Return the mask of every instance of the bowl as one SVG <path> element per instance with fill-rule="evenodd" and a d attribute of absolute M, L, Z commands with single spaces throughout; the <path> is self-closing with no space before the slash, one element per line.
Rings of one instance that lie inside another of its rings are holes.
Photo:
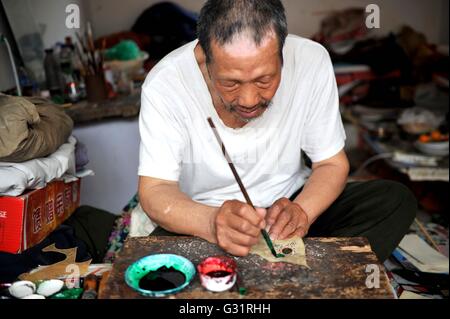
<path fill-rule="evenodd" d="M 197 268 L 202 286 L 208 290 L 214 292 L 222 292 L 228 290 L 233 287 L 236 282 L 237 278 L 237 266 L 236 262 L 232 258 L 225 256 L 215 256 L 213 257 L 209 257 L 202 261 L 197 267 Z"/>
<path fill-rule="evenodd" d="M 196 272 L 195 268 L 191 261 L 182 256 L 171 254 L 157 254 L 144 257 L 140 259 L 128 267 L 125 274 L 125 280 L 128 286 L 142 295 L 152 297 L 164 297 L 168 295 L 174 294 L 186 288 L 192 280 Z M 160 269 L 163 267 L 172 268 L 184 274 L 185 278 L 184 283 L 175 288 L 166 290 L 152 290 L 142 289 L 139 284 L 141 279 L 153 271 Z"/>
<path fill-rule="evenodd" d="M 449 143 L 448 141 L 436 142 L 431 142 L 423 143 L 425 142 L 416 141 L 414 145 L 420 151 L 425 154 L 435 156 L 447 156 L 449 153 Z"/>

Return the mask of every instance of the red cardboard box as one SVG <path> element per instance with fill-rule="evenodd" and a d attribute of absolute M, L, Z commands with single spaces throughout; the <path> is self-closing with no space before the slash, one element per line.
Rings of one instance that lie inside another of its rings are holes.
<path fill-rule="evenodd" d="M 0 251 L 12 253 L 19 253 L 39 243 L 44 239 L 72 214 L 79 205 L 80 201 L 80 185 L 81 181 L 79 178 L 76 182 L 65 183 L 62 181 L 55 181 L 48 184 L 45 188 L 29 191 L 20 196 L 14 197 L 0 197 Z"/>

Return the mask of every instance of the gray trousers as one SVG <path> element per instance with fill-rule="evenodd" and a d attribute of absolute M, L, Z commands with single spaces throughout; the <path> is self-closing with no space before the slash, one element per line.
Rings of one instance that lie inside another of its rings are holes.
<path fill-rule="evenodd" d="M 343 192 L 338 198 L 311 226 L 307 236 L 312 237 L 366 237 L 369 241 L 373 250 L 381 262 L 387 259 L 407 232 L 417 213 L 417 202 L 414 196 L 407 187 L 400 183 L 386 180 L 376 180 L 364 182 L 352 182 L 347 184 Z M 158 227 L 151 235 L 161 236 L 176 235 Z M 301 191 L 301 189 L 290 197 L 292 201 Z"/>

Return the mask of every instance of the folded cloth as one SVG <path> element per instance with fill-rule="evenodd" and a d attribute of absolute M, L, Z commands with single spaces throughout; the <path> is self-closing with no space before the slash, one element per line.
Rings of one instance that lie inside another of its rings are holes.
<path fill-rule="evenodd" d="M 70 136 L 67 143 L 60 146 L 56 152 L 44 158 L 39 158 L 20 163 L 0 162 L 0 196 L 18 196 L 28 189 L 35 189 L 45 187 L 47 183 L 55 179 L 61 178 L 65 173 L 75 175 L 75 151 L 76 139 Z"/>
<path fill-rule="evenodd" d="M 130 237 L 144 237 L 148 236 L 155 230 L 158 225 L 150 219 L 143 209 L 140 204 L 133 209 L 131 213 L 130 228 L 129 233 Z"/>
<path fill-rule="evenodd" d="M 73 127 L 73 121 L 61 108 L 42 98 L 32 97 L 18 97 L 6 95 L 0 93 L 0 161 L 20 163 L 35 158 L 45 157 L 55 152 L 62 144 L 66 142 L 72 131 Z"/>

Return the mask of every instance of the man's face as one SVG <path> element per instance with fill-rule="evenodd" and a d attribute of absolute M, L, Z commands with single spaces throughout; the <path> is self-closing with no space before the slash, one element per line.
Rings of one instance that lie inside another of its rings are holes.
<path fill-rule="evenodd" d="M 213 40 L 211 46 L 212 60 L 208 67 L 212 85 L 224 104 L 225 108 L 244 122 L 248 122 L 262 115 L 269 106 L 280 84 L 282 64 L 279 54 L 278 42 L 275 34 L 269 33 L 259 46 L 256 45 L 250 36 L 244 34 L 234 39 L 231 43 L 224 46 L 220 46 Z"/>

